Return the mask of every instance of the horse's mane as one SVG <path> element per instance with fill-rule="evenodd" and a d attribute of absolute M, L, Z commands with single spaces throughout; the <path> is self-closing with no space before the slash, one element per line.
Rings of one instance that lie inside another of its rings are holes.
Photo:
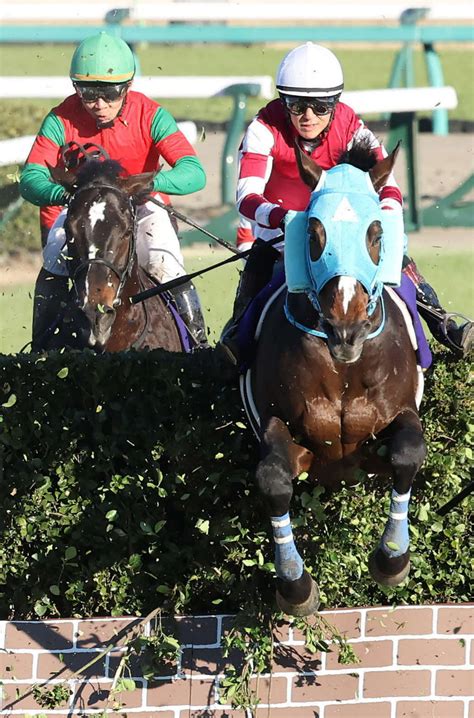
<path fill-rule="evenodd" d="M 375 150 L 371 145 L 371 140 L 367 137 L 363 137 L 355 142 L 350 149 L 341 153 L 337 164 L 349 164 L 367 173 L 377 162 L 377 158 Z"/>
<path fill-rule="evenodd" d="M 119 162 L 115 160 L 99 160 L 93 159 L 85 161 L 78 171 L 76 177 L 76 184 L 79 187 L 92 183 L 97 184 L 110 184 L 115 185 L 119 176 L 123 173 L 123 168 Z"/>

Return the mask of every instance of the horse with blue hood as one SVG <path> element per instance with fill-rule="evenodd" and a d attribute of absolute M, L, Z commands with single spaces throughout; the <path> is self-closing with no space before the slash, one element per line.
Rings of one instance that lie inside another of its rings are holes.
<path fill-rule="evenodd" d="M 240 381 L 245 408 L 260 441 L 260 458 L 255 475 L 273 528 L 278 606 L 290 615 L 308 615 L 319 606 L 319 591 L 296 547 L 289 514 L 293 480 L 305 471 L 310 481 L 336 490 L 342 483 L 355 483 L 362 473 L 392 476 L 393 484 L 389 514 L 380 541 L 371 555 L 368 567 L 375 580 L 386 585 L 398 585 L 409 573 L 408 507 L 412 483 L 425 458 L 426 450 L 418 412 L 423 376 L 416 354 L 417 342 L 404 304 L 388 285 L 400 285 L 404 241 L 400 214 L 380 210 L 377 192 L 392 171 L 399 147 L 378 164 L 367 147 L 355 147 L 346 160 L 326 172 L 296 147 L 300 175 L 312 191 L 309 204 L 305 212 L 290 212 L 285 221 L 285 263 L 286 285 L 276 280 L 273 295 L 259 320 L 255 356 Z M 374 452 L 374 440 L 386 448 Z"/>

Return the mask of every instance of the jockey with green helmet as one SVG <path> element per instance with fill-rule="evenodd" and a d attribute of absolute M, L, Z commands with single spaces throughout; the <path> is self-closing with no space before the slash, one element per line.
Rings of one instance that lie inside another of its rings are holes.
<path fill-rule="evenodd" d="M 52 180 L 49 167 L 65 166 L 73 170 L 84 156 L 79 149 L 89 143 L 104 151 L 104 155 L 119 162 L 129 175 L 156 171 L 152 190 L 163 203 L 170 204 L 169 195 L 186 195 L 202 189 L 206 181 L 204 170 L 192 146 L 179 129 L 172 115 L 156 101 L 130 89 L 135 73 L 135 58 L 129 46 L 120 38 L 102 32 L 87 38 L 76 48 L 71 61 L 70 76 L 75 91 L 45 117 L 21 174 L 20 191 L 25 199 L 40 207 L 40 220 L 44 250 L 44 264 L 36 284 L 33 326 L 33 350 L 36 340 L 51 323 L 52 315 L 67 296 L 67 264 L 61 253 L 65 242 L 64 224 L 68 197 L 64 188 Z M 186 273 L 176 230 L 165 210 L 149 201 L 137 206 L 137 251 L 139 263 L 162 283 Z M 178 310 L 189 327 L 198 344 L 204 346 L 207 341 L 203 317 L 195 287 L 189 282 L 173 290 Z M 170 169 L 160 171 L 161 158 L 165 160 Z"/>
<path fill-rule="evenodd" d="M 252 248 L 240 280 L 232 318 L 224 330 L 220 343 L 231 362 L 239 364 L 237 338 L 238 322 L 253 297 L 264 287 L 271 277 L 274 263 L 280 255 L 275 247 L 266 243 L 273 239 L 280 251 L 284 244 L 284 220 L 288 210 L 304 210 L 309 202 L 311 192 L 300 177 L 294 147 L 295 143 L 325 171 L 336 165 L 342 156 L 355 142 L 363 140 L 369 144 L 378 161 L 387 155 L 385 148 L 349 106 L 339 100 L 344 86 L 343 71 L 338 59 L 328 48 L 308 42 L 291 50 L 282 60 L 277 72 L 276 85 L 279 97 L 262 108 L 247 129 L 240 147 L 237 204 L 241 219 L 237 235 L 237 246 L 242 251 Z M 422 304 L 420 312 L 436 339 L 462 356 L 469 351 L 474 341 L 474 324 L 469 321 L 460 326 L 442 308 L 434 291 L 419 273 L 413 260 L 405 255 L 403 270 L 416 286 L 418 299 Z M 394 177 L 392 173 L 378 193 L 382 210 L 400 214 L 402 227 L 402 195 Z"/>

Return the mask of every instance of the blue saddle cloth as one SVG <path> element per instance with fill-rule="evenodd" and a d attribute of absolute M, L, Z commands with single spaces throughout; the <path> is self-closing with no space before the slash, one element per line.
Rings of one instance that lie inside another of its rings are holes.
<path fill-rule="evenodd" d="M 256 351 L 255 334 L 258 321 L 265 306 L 272 295 L 281 287 L 285 280 L 284 268 L 276 273 L 272 279 L 259 293 L 252 301 L 240 321 L 237 334 L 241 360 L 239 371 L 242 373 L 246 371 L 252 363 Z M 414 285 L 406 276 L 402 274 L 400 287 L 392 287 L 398 296 L 405 302 L 411 316 L 418 346 L 417 355 L 418 363 L 422 369 L 426 369 L 432 364 L 432 356 L 416 306 L 416 290 Z"/>

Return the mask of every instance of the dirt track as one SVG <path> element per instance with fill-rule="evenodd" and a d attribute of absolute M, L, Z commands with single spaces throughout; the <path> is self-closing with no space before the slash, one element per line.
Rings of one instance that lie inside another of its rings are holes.
<path fill-rule="evenodd" d="M 428 206 L 455 189 L 474 171 L 474 137 L 467 133 L 452 134 L 447 137 L 436 137 L 427 133 L 419 134 L 418 161 L 419 191 L 423 206 Z M 224 132 L 212 131 L 206 134 L 204 141 L 197 144 L 196 150 L 206 170 L 207 178 L 207 186 L 202 192 L 184 197 L 176 197 L 174 201 L 176 208 L 198 223 L 205 223 L 208 218 L 219 213 L 220 207 L 220 194 L 221 158 L 225 137 Z M 419 244 L 440 248 L 470 247 L 474 252 L 474 233 L 473 229 L 457 228 L 427 228 L 410 235 L 410 245 L 413 247 Z M 40 265 L 40 254 L 25 259 L 0 263 L 0 286 L 7 286 L 34 279 Z M 397 163 L 396 176 L 403 193 L 406 194 L 406 169 L 404 153 L 402 152 Z M 204 252 L 201 246 L 198 252 Z M 185 252 L 193 252 L 192 248 Z M 223 255 L 228 253 L 222 249 Z"/>

